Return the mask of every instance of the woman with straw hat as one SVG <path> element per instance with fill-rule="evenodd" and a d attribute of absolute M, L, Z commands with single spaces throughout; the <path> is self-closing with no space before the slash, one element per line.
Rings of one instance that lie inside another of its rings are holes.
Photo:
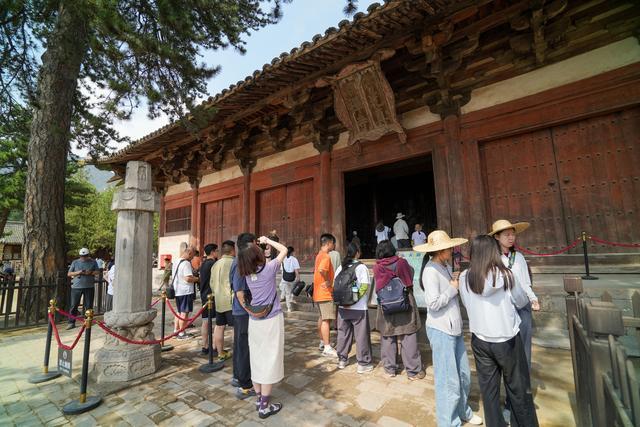
<path fill-rule="evenodd" d="M 471 244 L 470 255 L 471 259 L 470 268 L 461 273 L 459 280 L 459 293 L 468 313 L 471 345 L 475 360 L 478 380 L 481 390 L 485 421 L 488 426 L 503 426 L 507 424 L 500 411 L 500 385 L 503 377 L 512 407 L 510 414 L 510 425 L 522 427 L 538 427 L 538 422 L 530 386 L 529 371 L 520 332 L 521 321 L 515 307 L 527 305 L 528 297 L 513 272 L 504 265 L 495 246 L 495 241 L 492 236 L 482 235 L 474 238 Z"/>
<path fill-rule="evenodd" d="M 462 319 L 458 299 L 458 273 L 452 273 L 451 263 L 453 248 L 468 242 L 465 238 L 450 238 L 447 233 L 441 230 L 436 230 L 428 235 L 426 243 L 414 247 L 414 251 L 425 252 L 420 277 L 420 286 L 425 292 L 427 307 L 426 333 L 431 347 L 434 372 L 437 423 L 438 427 L 459 426 L 463 423 L 478 425 L 482 424 L 482 419 L 473 413 L 468 403 L 471 375 L 462 330 Z"/>
<path fill-rule="evenodd" d="M 488 234 L 495 238 L 504 265 L 509 268 L 526 293 L 528 298 L 527 303 L 521 307 L 517 307 L 517 312 L 521 320 L 520 329 L 520 333 L 523 343 L 528 365 L 530 372 L 531 368 L 532 326 L 532 310 L 537 311 L 541 308 L 538 299 L 531 287 L 531 278 L 528 265 L 523 255 L 515 249 L 516 235 L 526 230 L 531 225 L 526 222 L 511 223 L 509 220 L 501 219 L 494 222 L 491 230 Z M 510 419 L 510 402 L 508 396 L 505 405 L 505 410 L 503 415 L 505 419 Z"/>

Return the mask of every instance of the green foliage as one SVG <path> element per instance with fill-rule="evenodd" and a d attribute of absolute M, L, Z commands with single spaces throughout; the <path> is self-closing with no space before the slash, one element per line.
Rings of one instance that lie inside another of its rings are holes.
<path fill-rule="evenodd" d="M 21 211 L 23 206 L 25 190 L 25 180 L 27 165 L 27 148 L 29 136 L 29 129 L 31 118 L 29 111 L 19 106 L 13 106 L 10 115 L 0 118 L 0 211 Z"/>
<path fill-rule="evenodd" d="M 0 115 L 7 113 L 12 105 L 35 103 L 36 85 L 47 84 L 47 79 L 38 79 L 39 53 L 60 30 L 58 17 L 65 9 L 87 25 L 87 40 L 79 40 L 73 48 L 85 50 L 74 103 L 71 138 L 79 148 L 88 148 L 93 156 L 106 153 L 111 142 L 124 140 L 112 129 L 113 119 L 128 119 L 133 111 L 145 98 L 151 118 L 164 113 L 173 119 L 181 118 L 185 124 L 198 123 L 186 120 L 187 114 L 206 114 L 194 106 L 207 95 L 207 80 L 219 73 L 219 67 L 204 64 L 201 59 L 204 52 L 229 47 L 244 51 L 243 37 L 250 32 L 278 21 L 281 15 L 281 5 L 292 0 L 217 0 L 213 1 L 193 0 L 170 1 L 162 0 L 137 2 L 112 0 L 96 1 L 82 0 L 0 0 L 0 22 L 4 28 L 0 33 Z"/>

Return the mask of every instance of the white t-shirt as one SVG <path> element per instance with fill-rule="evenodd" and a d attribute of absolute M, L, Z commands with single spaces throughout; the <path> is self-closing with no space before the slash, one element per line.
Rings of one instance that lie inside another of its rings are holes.
<path fill-rule="evenodd" d="M 109 270 L 107 276 L 108 287 L 107 288 L 107 294 L 112 295 L 113 295 L 113 284 L 115 277 L 115 265 L 113 265 Z"/>
<path fill-rule="evenodd" d="M 388 240 L 389 238 L 390 227 L 385 226 L 383 231 L 377 231 L 377 229 L 376 228 L 375 235 L 378 243 L 382 242 L 380 241 Z"/>
<path fill-rule="evenodd" d="M 348 309 L 353 310 L 368 310 L 368 301 L 371 290 L 371 282 L 368 269 L 366 265 L 361 263 L 356 267 L 355 271 L 358 283 L 358 285 L 365 283 L 369 285 L 367 291 L 355 304 L 348 306 L 340 306 L 340 308 Z M 339 266 L 335 273 L 335 278 L 342 270 L 342 266 Z"/>
<path fill-rule="evenodd" d="M 172 277 L 174 278 L 173 285 L 175 292 L 176 296 L 180 296 L 189 295 L 194 293 L 194 285 L 186 281 L 186 277 L 193 276 L 193 271 L 190 261 L 181 259 L 173 265 Z"/>
<path fill-rule="evenodd" d="M 296 269 L 300 269 L 300 267 L 299 262 L 295 256 L 291 256 L 285 258 L 282 265 L 283 271 L 290 272 L 295 272 Z"/>
<path fill-rule="evenodd" d="M 415 246 L 426 243 L 427 238 L 424 232 L 420 231 L 414 231 L 412 235 L 413 245 Z"/>

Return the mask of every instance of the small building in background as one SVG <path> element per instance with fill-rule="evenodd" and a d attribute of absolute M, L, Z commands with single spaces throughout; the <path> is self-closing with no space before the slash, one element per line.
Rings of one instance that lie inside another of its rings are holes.
<path fill-rule="evenodd" d="M 2 234 L 0 237 L 0 252 L 1 256 L 0 271 L 4 272 L 6 267 L 9 265 L 12 267 L 15 274 L 19 274 L 22 268 L 22 249 L 24 230 L 24 222 L 20 221 L 7 221 Z"/>

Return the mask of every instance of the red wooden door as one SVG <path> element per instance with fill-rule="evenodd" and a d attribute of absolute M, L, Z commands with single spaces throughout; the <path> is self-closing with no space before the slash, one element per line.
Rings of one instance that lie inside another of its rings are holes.
<path fill-rule="evenodd" d="M 308 180 L 287 185 L 286 196 L 287 214 L 285 232 L 285 236 L 282 240 L 286 245 L 294 247 L 296 256 L 300 262 L 308 262 L 312 260 L 315 253 L 313 198 L 313 180 Z"/>
<path fill-rule="evenodd" d="M 567 233 L 570 238 L 575 238 L 585 231 L 589 234 L 607 240 L 617 242 L 640 242 L 640 108 L 635 108 L 556 127 L 552 130 L 563 202 L 566 212 L 566 223 Z M 598 252 L 623 252 L 629 249 L 591 244 L 591 250 Z"/>
<path fill-rule="evenodd" d="M 235 239 L 240 231 L 240 204 L 239 197 L 233 197 L 212 202 L 205 204 L 203 209 L 204 215 L 203 223 L 202 244 L 203 246 L 209 243 L 215 243 L 220 246 L 222 242 L 226 240 Z"/>
<path fill-rule="evenodd" d="M 512 221 L 525 221 L 531 223 L 531 227 L 518 237 L 518 245 L 542 252 L 547 252 L 566 246 L 567 238 L 564 228 L 564 216 L 550 130 L 542 130 L 492 141 L 480 145 L 480 156 L 484 180 L 488 224 L 502 218 Z"/>
<path fill-rule="evenodd" d="M 202 246 L 211 243 L 220 243 L 222 224 L 222 201 L 214 201 L 204 205 L 204 217 L 202 222 L 203 226 L 202 241 Z"/>
<path fill-rule="evenodd" d="M 270 231 L 275 230 L 279 236 L 283 236 L 286 216 L 286 186 L 282 186 L 261 191 L 257 194 L 258 216 L 258 236 L 267 235 Z"/>

